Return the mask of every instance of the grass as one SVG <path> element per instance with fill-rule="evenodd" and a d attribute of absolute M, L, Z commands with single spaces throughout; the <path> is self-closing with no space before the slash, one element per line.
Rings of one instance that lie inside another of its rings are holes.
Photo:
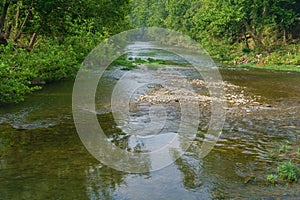
<path fill-rule="evenodd" d="M 148 58 L 145 60 L 144 60 L 140 58 L 132 59 L 133 58 L 126 59 L 126 56 L 122 56 L 112 62 L 110 66 L 110 67 L 117 66 L 121 66 L 122 68 L 122 70 L 130 70 L 138 68 L 138 64 L 142 64 L 146 65 L 148 69 L 152 70 L 156 70 L 164 65 L 179 65 L 179 63 L 172 61 L 166 60 L 162 60 L 150 58 Z"/>
<path fill-rule="evenodd" d="M 259 66 L 256 64 L 242 64 L 237 66 L 241 67 L 245 67 L 259 69 L 273 70 L 280 71 L 287 71 L 296 72 L 300 72 L 300 65 L 269 65 Z"/>
<path fill-rule="evenodd" d="M 126 58 L 122 56 L 112 62 L 110 66 L 121 66 L 122 68 L 122 70 L 129 70 L 136 69 L 137 67 L 137 65 L 133 64 L 133 62 L 126 59 Z"/>

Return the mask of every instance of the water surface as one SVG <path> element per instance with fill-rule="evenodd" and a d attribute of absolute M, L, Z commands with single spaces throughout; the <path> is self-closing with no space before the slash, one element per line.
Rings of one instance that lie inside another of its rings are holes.
<path fill-rule="evenodd" d="M 299 184 L 273 186 L 266 183 L 266 175 L 275 171 L 277 162 L 268 157 L 270 151 L 286 140 L 299 144 L 300 132 L 300 73 L 267 71 L 263 70 L 227 68 L 222 66 L 220 70 L 224 80 L 229 83 L 239 87 L 234 91 L 238 94 L 244 94 L 249 99 L 254 99 L 257 104 L 233 105 L 229 107 L 223 133 L 219 141 L 211 153 L 203 159 L 199 159 L 194 150 L 200 148 L 209 118 L 209 111 L 203 110 L 203 117 L 199 127 L 199 132 L 191 148 L 179 159 L 169 166 L 158 171 L 141 174 L 132 174 L 120 172 L 103 165 L 89 154 L 78 137 L 72 117 L 71 101 L 73 81 L 66 81 L 49 85 L 42 90 L 31 95 L 21 104 L 0 108 L 0 199 L 206 199 L 300 199 L 300 188 Z M 97 93 L 97 115 L 100 123 L 109 138 L 122 148 L 129 150 L 137 146 L 137 138 L 123 131 L 115 122 L 109 106 L 111 91 L 118 80 L 125 72 L 117 68 L 107 72 L 99 86 L 102 90 Z M 165 129 L 165 134 L 176 130 L 176 120 L 180 119 L 178 108 L 175 103 L 170 109 L 169 121 Z M 137 123 L 143 124 L 148 119 L 147 104 L 134 111 L 132 119 Z M 145 56 L 162 59 L 172 60 L 172 55 L 154 51 L 144 50 L 140 56 Z M 171 73 L 175 69 L 184 75 L 193 75 L 192 71 L 188 70 L 186 66 L 169 68 L 160 69 L 164 73 Z M 254 181 L 245 184 L 246 177 L 255 177 Z M 157 69 L 148 71 L 153 74 L 158 73 Z M 148 147 L 139 146 L 141 151 Z M 141 74 L 138 70 L 132 73 Z M 148 75 L 144 71 L 146 81 Z M 135 51 L 132 55 L 139 56 Z M 152 145 L 150 140 L 146 145 Z M 299 156 L 294 159 L 299 162 Z"/>

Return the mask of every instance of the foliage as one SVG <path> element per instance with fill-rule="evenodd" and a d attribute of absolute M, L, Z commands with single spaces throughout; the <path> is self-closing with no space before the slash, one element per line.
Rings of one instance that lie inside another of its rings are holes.
<path fill-rule="evenodd" d="M 138 67 L 134 64 L 133 63 L 132 61 L 126 59 L 125 56 L 122 56 L 112 62 L 111 65 L 112 66 L 121 66 L 122 68 L 122 70 L 131 70 L 136 68 Z"/>
<path fill-rule="evenodd" d="M 297 167 L 296 164 L 291 161 L 285 161 L 277 167 L 277 174 L 271 174 L 267 175 L 267 181 L 273 184 L 275 184 L 279 182 L 279 178 L 281 181 L 288 182 L 297 182 L 300 176 L 300 168 Z"/>
<path fill-rule="evenodd" d="M 269 155 L 268 155 L 272 160 L 276 160 L 280 162 L 277 167 L 277 171 L 276 174 L 271 174 L 267 175 L 267 181 L 273 184 L 280 183 L 280 182 L 284 183 L 289 182 L 297 182 L 300 176 L 300 169 L 296 162 L 291 161 L 293 160 L 297 160 L 297 156 L 299 155 L 299 148 L 297 144 L 296 143 L 292 143 L 289 141 L 284 141 L 277 149 L 270 151 Z"/>
<path fill-rule="evenodd" d="M 276 184 L 278 181 L 278 176 L 274 174 L 268 174 L 267 177 L 267 181 L 271 183 L 272 184 Z"/>
<path fill-rule="evenodd" d="M 281 145 L 279 148 L 279 153 L 286 153 L 290 151 L 291 149 L 291 147 L 288 143 L 287 141 L 286 143 Z"/>
<path fill-rule="evenodd" d="M 35 86 L 49 82 L 74 77 L 80 65 L 91 50 L 111 34 L 117 33 L 129 27 L 126 17 L 128 13 L 129 4 L 128 0 L 117 1 L 113 0 L 104 0 L 100 2 L 96 0 L 84 1 L 72 0 L 68 1 L 56 0 L 43 1 L 41 0 L 0 0 L 0 75 L 0 104 L 23 101 L 26 94 L 41 88 L 40 86 Z"/>
<path fill-rule="evenodd" d="M 115 60 L 110 64 L 110 67 L 116 66 L 121 67 L 122 70 L 129 70 L 136 69 L 140 63 L 141 64 L 147 66 L 148 69 L 155 70 L 164 65 L 179 65 L 179 64 L 173 61 L 166 60 L 162 60 L 150 58 L 150 57 L 144 60 L 140 58 L 133 59 L 130 57 L 131 58 L 126 58 L 128 57 L 124 55 Z"/>
<path fill-rule="evenodd" d="M 173 0 L 140 0 L 142 1 L 131 0 L 132 12 L 130 16 L 132 23 L 136 26 L 155 26 L 173 29 L 187 34 L 198 41 L 210 54 L 214 58 L 230 64 L 258 63 L 256 56 L 262 54 L 264 59 L 262 64 L 273 65 L 299 65 L 300 60 L 299 51 L 295 51 L 291 49 L 292 45 L 297 44 L 300 36 L 299 32 L 300 2 L 293 0 L 226 0 L 222 1 L 216 0 L 190 0 L 186 1 L 182 0 L 177 1 Z M 249 59 L 239 60 L 246 55 Z M 281 55 L 276 51 L 282 48 Z"/>
<path fill-rule="evenodd" d="M 22 69 L 11 67 L 9 67 L 6 63 L 2 62 L 0 65 L 0 100 L 1 104 L 6 103 L 23 101 L 24 99 L 24 95 L 33 91 L 40 88 L 37 87 L 30 87 L 30 78 L 28 77 L 34 77 L 35 75 L 27 69 Z"/>
<path fill-rule="evenodd" d="M 289 162 L 285 162 L 278 166 L 277 169 L 278 176 L 284 180 L 290 182 L 297 182 L 300 175 L 300 169 L 298 168 L 297 168 L 296 164 L 291 161 L 287 161 Z"/>

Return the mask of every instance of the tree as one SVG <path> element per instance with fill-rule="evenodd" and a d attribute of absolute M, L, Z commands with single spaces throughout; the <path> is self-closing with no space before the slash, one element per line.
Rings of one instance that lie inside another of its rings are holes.
<path fill-rule="evenodd" d="M 299 11 L 297 16 L 296 12 L 297 14 L 297 7 L 299 10 L 299 7 L 295 6 L 297 1 L 293 0 L 274 0 L 273 4 L 272 5 L 270 14 L 272 15 L 275 25 L 280 33 L 283 33 L 280 35 L 283 39 L 283 43 L 286 44 L 287 36 L 287 32 L 295 25 L 296 21 L 299 16 Z"/>
<path fill-rule="evenodd" d="M 25 33 L 27 38 L 30 34 L 28 46 L 32 47 L 36 39 L 38 34 L 63 38 L 65 36 L 77 34 L 79 29 L 92 32 L 109 32 L 114 34 L 123 30 L 126 26 L 125 16 L 128 15 L 129 5 L 129 0 L 123 0 L 119 1 L 115 0 L 101 0 L 103 1 L 93 0 L 86 1 L 78 0 L 71 0 L 67 1 L 63 0 L 2 0 L 0 10 L 1 10 L 0 25 L 0 43 L 7 44 L 7 40 L 10 40 L 17 44 L 19 40 Z"/>

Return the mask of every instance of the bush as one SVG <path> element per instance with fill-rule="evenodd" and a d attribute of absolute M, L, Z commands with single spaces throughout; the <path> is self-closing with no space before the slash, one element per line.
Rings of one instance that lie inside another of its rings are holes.
<path fill-rule="evenodd" d="M 25 63 L 27 58 L 26 56 L 27 52 L 21 49 L 19 49 L 16 51 L 13 50 L 13 44 L 9 43 L 6 47 L 0 45 L 0 53 L 1 51 L 0 58 L 1 62 L 0 63 L 0 104 L 10 103 L 23 101 L 25 94 L 29 93 L 40 88 L 36 86 L 31 88 L 31 81 L 37 77 L 37 74 L 35 70 L 31 70 L 22 63 Z"/>
<path fill-rule="evenodd" d="M 10 66 L 3 62 L 1 63 L 0 64 L 0 104 L 23 101 L 24 99 L 25 94 L 29 93 L 35 90 L 39 89 L 39 87 L 38 86 L 32 87 L 30 86 L 31 82 L 30 80 L 34 78 L 35 76 L 36 75 L 27 69 L 24 69 L 13 66 Z"/>
<path fill-rule="evenodd" d="M 20 102 L 24 100 L 25 95 L 33 91 L 42 88 L 34 85 L 40 82 L 48 82 L 57 81 L 63 79 L 75 77 L 80 66 L 84 59 L 93 48 L 98 45 L 103 38 L 101 35 L 86 34 L 80 37 L 78 36 L 71 36 L 66 38 L 62 44 L 58 39 L 48 38 L 41 38 L 35 48 L 30 52 L 27 51 L 20 48 L 16 48 L 13 43 L 10 43 L 6 46 L 0 45 L 0 104 Z"/>

